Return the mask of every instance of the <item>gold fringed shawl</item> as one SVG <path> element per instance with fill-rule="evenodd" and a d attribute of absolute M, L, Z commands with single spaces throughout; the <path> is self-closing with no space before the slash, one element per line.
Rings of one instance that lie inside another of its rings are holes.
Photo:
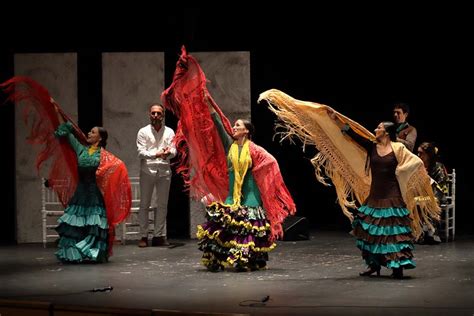
<path fill-rule="evenodd" d="M 285 131 L 282 140 L 288 137 L 296 136 L 301 139 L 304 145 L 314 145 L 320 151 L 312 160 L 317 180 L 329 186 L 324 177 L 330 177 L 335 187 L 339 203 L 344 214 L 352 221 L 353 216 L 347 207 L 356 207 L 354 197 L 360 204 L 367 198 L 370 191 L 370 183 L 371 177 L 365 173 L 366 151 L 353 140 L 343 135 L 340 129 L 328 115 L 326 105 L 316 103 L 297 100 L 278 90 L 273 89 L 260 94 L 259 101 L 264 100 L 268 102 L 270 110 L 274 112 L 282 122 L 278 127 L 283 127 Z M 365 138 L 374 139 L 373 135 L 362 126 L 339 113 L 334 112 L 344 123 L 348 123 L 352 129 Z"/>
<path fill-rule="evenodd" d="M 342 133 L 339 127 L 327 113 L 328 106 L 316 103 L 297 100 L 278 90 L 273 89 L 260 93 L 259 102 L 264 99 L 268 102 L 270 110 L 275 113 L 282 122 L 276 126 L 284 129 L 282 140 L 289 137 L 295 136 L 300 139 L 304 145 L 314 145 L 320 152 L 311 160 L 315 169 L 316 178 L 325 185 L 329 185 L 325 180 L 325 176 L 330 178 L 335 187 L 339 203 L 344 214 L 352 221 L 354 217 L 348 208 L 357 208 L 356 201 L 360 206 L 366 199 L 370 193 L 371 175 L 365 173 L 365 166 L 367 154 L 366 150 L 353 140 Z M 393 146 L 399 165 L 397 169 L 397 177 L 405 201 L 413 219 L 412 228 L 416 237 L 421 233 L 421 221 L 428 223 L 430 218 L 438 218 L 439 210 L 436 203 L 424 168 L 419 168 L 419 158 L 414 155 L 400 149 L 397 143 L 392 143 L 397 145 Z M 365 138 L 374 141 L 375 136 L 358 123 L 335 111 L 335 115 L 343 122 L 348 124 L 356 133 Z M 418 196 L 426 197 L 417 200 L 423 200 L 424 207 L 416 207 L 417 203 L 414 199 Z"/>
<path fill-rule="evenodd" d="M 396 174 L 402 195 L 409 211 L 412 222 L 411 228 L 414 236 L 418 239 L 421 235 L 423 230 L 421 226 L 425 223 L 432 228 L 432 220 L 439 220 L 440 210 L 433 193 L 428 174 L 421 159 L 406 148 L 402 143 L 396 142 L 392 142 L 391 144 L 398 163 L 396 170 Z"/>

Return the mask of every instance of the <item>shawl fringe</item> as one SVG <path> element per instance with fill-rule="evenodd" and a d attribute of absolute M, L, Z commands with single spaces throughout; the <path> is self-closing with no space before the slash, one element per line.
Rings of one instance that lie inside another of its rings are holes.
<path fill-rule="evenodd" d="M 48 183 L 51 189 L 55 191 L 64 207 L 65 207 L 75 191 L 78 181 L 77 158 L 75 153 L 69 144 L 66 139 L 59 139 L 54 136 L 54 132 L 59 125 L 59 121 L 54 106 L 55 103 L 46 89 L 35 81 L 28 77 L 18 76 L 10 79 L 0 85 L 0 88 L 7 94 L 7 100 L 22 107 L 22 118 L 28 133 L 27 142 L 40 148 L 36 158 L 35 166 L 39 175 L 46 160 L 51 160 L 51 165 L 47 173 Z M 77 126 L 73 124 L 78 140 L 82 143 L 86 143 L 86 137 Z M 60 110 L 62 115 L 67 119 L 67 115 Z"/>
<path fill-rule="evenodd" d="M 183 176 L 186 188 L 190 193 L 191 197 L 198 200 L 210 195 L 216 200 L 223 201 L 227 197 L 229 184 L 227 173 L 226 155 L 219 136 L 214 126 L 205 98 L 205 93 L 209 94 L 206 87 L 206 78 L 196 59 L 192 56 L 187 54 L 183 45 L 181 56 L 177 62 L 172 84 L 161 95 L 163 105 L 174 113 L 179 119 L 174 140 L 177 151 L 176 171 Z M 213 99 L 209 98 L 214 107 L 219 114 L 226 129 L 230 129 L 230 122 L 222 113 Z"/>
<path fill-rule="evenodd" d="M 439 220 L 440 213 L 441 211 L 432 190 L 429 177 L 423 163 L 420 158 L 413 154 L 401 143 L 392 142 L 392 146 L 399 164 L 396 170 L 397 178 L 399 182 L 404 184 L 401 188 L 402 195 L 409 211 L 412 222 L 411 228 L 415 237 L 419 238 L 423 231 L 423 223 L 433 229 L 433 220 Z"/>
<path fill-rule="evenodd" d="M 366 199 L 370 191 L 370 174 L 366 175 L 364 171 L 357 173 L 353 168 L 349 167 L 351 163 L 359 166 L 365 166 L 365 159 L 359 159 L 355 162 L 351 162 L 351 155 L 344 155 L 335 144 L 337 138 L 343 139 L 340 129 L 334 124 L 327 114 L 328 106 L 321 104 L 297 100 L 278 90 L 272 89 L 261 93 L 258 102 L 267 101 L 269 109 L 280 119 L 281 123 L 277 123 L 277 128 L 280 129 L 281 141 L 295 137 L 301 140 L 303 144 L 303 150 L 306 145 L 314 145 L 320 151 L 311 161 L 315 169 L 315 176 L 318 181 L 327 186 L 332 185 L 327 181 L 328 177 L 335 187 L 339 204 L 344 214 L 352 223 L 353 215 L 349 208 L 356 208 L 356 201 L 360 204 Z M 366 138 L 373 139 L 373 135 L 358 123 L 339 113 L 335 112 L 341 121 L 350 125 L 357 133 Z M 353 142 L 354 146 L 353 151 L 361 154 L 366 152 L 357 143 Z"/>
<path fill-rule="evenodd" d="M 288 215 L 292 215 L 296 213 L 296 206 L 284 182 L 276 159 L 261 147 L 252 142 L 250 144 L 250 151 L 254 167 L 252 170 L 255 180 L 260 191 L 264 209 L 271 226 L 271 236 L 270 240 L 274 240 L 283 237 L 283 233 L 282 222 Z"/>

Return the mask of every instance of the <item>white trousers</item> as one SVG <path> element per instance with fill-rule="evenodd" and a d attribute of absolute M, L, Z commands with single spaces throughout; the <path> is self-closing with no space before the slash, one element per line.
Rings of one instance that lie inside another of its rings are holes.
<path fill-rule="evenodd" d="M 148 173 L 141 171 L 140 174 L 140 208 L 138 216 L 139 216 L 140 231 L 141 237 L 148 237 L 149 225 L 149 210 L 154 189 L 156 189 L 156 199 L 152 205 L 157 207 L 154 209 L 154 227 L 153 236 L 155 237 L 166 236 L 167 233 L 166 228 L 166 221 L 169 193 L 171 178 L 171 173 L 165 176 L 151 175 Z"/>

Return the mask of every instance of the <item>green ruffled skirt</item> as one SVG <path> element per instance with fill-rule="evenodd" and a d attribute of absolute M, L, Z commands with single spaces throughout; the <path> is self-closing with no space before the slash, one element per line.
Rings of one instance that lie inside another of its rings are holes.
<path fill-rule="evenodd" d="M 58 220 L 58 226 L 56 229 L 60 237 L 58 246 L 59 248 L 55 254 L 60 261 L 65 262 L 104 262 L 108 261 L 108 226 L 103 197 L 95 181 L 91 182 L 80 182 L 63 215 Z"/>

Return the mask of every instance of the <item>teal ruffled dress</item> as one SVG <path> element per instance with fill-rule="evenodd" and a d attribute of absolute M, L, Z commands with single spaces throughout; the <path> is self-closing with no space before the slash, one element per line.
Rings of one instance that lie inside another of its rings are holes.
<path fill-rule="evenodd" d="M 59 249 L 55 254 L 60 261 L 73 263 L 84 262 L 106 262 L 108 259 L 108 225 L 104 201 L 103 197 L 96 183 L 96 171 L 100 162 L 100 148 L 93 152 L 89 153 L 89 147 L 82 145 L 74 136 L 72 132 L 72 125 L 69 123 L 64 123 L 58 127 L 55 133 L 56 137 L 66 137 L 77 155 L 78 165 L 79 181 L 75 192 L 68 204 L 63 215 L 58 220 L 58 226 L 56 229 L 60 237 L 58 245 Z"/>

